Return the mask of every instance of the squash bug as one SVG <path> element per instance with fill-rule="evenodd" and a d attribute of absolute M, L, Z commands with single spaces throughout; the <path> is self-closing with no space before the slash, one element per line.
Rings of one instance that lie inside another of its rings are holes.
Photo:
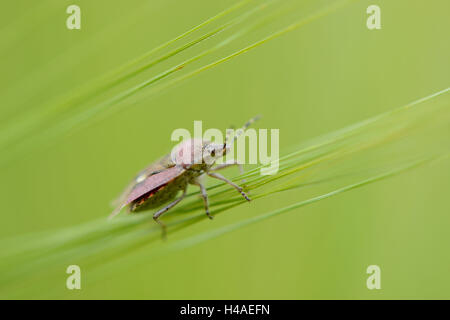
<path fill-rule="evenodd" d="M 229 152 L 234 142 L 259 116 L 249 120 L 241 129 L 237 130 L 233 137 L 227 135 L 225 143 L 219 144 L 196 138 L 187 140 L 180 143 L 170 153 L 141 171 L 128 186 L 116 201 L 118 205 L 109 218 L 116 216 L 124 207 L 128 206 L 130 212 L 138 212 L 159 207 L 166 204 L 162 209 L 153 214 L 153 218 L 162 228 L 164 237 L 167 230 L 165 224 L 159 220 L 160 216 L 180 202 L 185 197 L 188 184 L 199 186 L 207 217 L 214 218 L 210 213 L 207 193 L 202 180 L 205 175 L 222 181 L 235 188 L 248 202 L 250 199 L 241 187 L 220 174 L 217 171 L 237 164 L 243 174 L 243 165 L 235 161 L 214 166 L 216 160 L 224 156 Z M 181 197 L 176 197 L 181 190 Z"/>

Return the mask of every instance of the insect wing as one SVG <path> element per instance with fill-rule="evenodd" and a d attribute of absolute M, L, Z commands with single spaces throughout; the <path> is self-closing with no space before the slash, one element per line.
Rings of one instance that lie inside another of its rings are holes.
<path fill-rule="evenodd" d="M 135 186 L 129 195 L 124 205 L 126 205 L 137 199 L 143 195 L 161 186 L 166 184 L 177 177 L 185 171 L 182 167 L 174 166 L 149 177 L 141 183 Z"/>
<path fill-rule="evenodd" d="M 112 203 L 112 207 L 116 207 L 123 204 L 123 203 L 127 198 L 132 190 L 140 183 L 150 176 L 161 172 L 166 169 L 175 166 L 170 160 L 170 154 L 151 164 L 143 170 L 139 172 L 131 182 L 127 186 L 123 191 L 120 196 L 115 199 Z"/>
<path fill-rule="evenodd" d="M 125 195 L 126 199 L 120 203 L 112 213 L 109 218 L 111 218 L 118 214 L 121 210 L 125 206 L 147 193 L 168 183 L 180 175 L 185 171 L 182 167 L 174 166 L 161 171 L 149 176 L 143 181 L 134 185 L 129 192 Z"/>
<path fill-rule="evenodd" d="M 164 157 L 153 163 L 143 170 L 136 176 L 135 181 L 136 181 L 140 178 L 146 178 L 150 176 L 160 172 L 175 165 L 171 160 L 170 154 L 169 154 Z"/>

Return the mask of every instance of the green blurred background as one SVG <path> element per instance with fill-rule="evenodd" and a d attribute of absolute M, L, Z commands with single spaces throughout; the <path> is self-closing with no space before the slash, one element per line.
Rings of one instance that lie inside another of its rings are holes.
<path fill-rule="evenodd" d="M 206 127 L 225 128 L 232 124 L 237 126 L 256 114 L 263 114 L 259 128 L 280 128 L 280 149 L 287 149 L 304 141 L 390 110 L 447 87 L 450 79 L 449 49 L 450 2 L 445 0 L 356 1 L 334 12 L 151 97 L 143 95 L 120 103 L 117 112 L 101 113 L 92 120 L 22 154 L 1 166 L 0 196 L 2 201 L 1 238 L 73 226 L 107 216 L 111 209 L 109 205 L 133 175 L 172 147 L 170 136 L 175 128 L 192 128 L 194 120 L 203 120 Z M 78 291 L 61 290 L 55 297 L 74 298 L 223 299 L 410 298 L 450 298 L 449 208 L 450 164 L 444 161 L 294 211 L 182 251 L 169 254 L 151 263 L 125 268 Z M 0 97 L 0 126 L 15 126 L 15 121 L 29 114 L 37 116 L 60 97 L 70 97 L 74 91 L 220 12 L 238 1 L 184 1 L 168 0 L 92 1 L 20 0 L 3 2 L 0 15 L 1 58 Z M 292 11 L 186 69 L 205 64 L 231 53 L 334 1 L 291 1 Z M 295 201 L 290 193 L 265 198 L 229 211 L 213 221 L 204 220 L 187 232 L 191 233 L 231 223 L 243 215 L 248 216 Z M 82 14 L 82 30 L 68 30 L 65 25 L 66 9 L 69 4 L 79 4 Z M 382 289 L 371 291 L 366 288 L 366 267 L 372 264 L 380 265 L 382 272 Z M 382 30 L 371 31 L 366 28 L 366 9 L 371 3 L 381 6 Z M 163 65 L 105 94 L 106 98 L 165 69 Z M 180 62 L 194 54 L 188 50 L 174 60 Z M 145 246 L 129 256 L 146 256 Z M 54 277 L 65 284 L 65 269 Z M 199 52 L 210 45 L 206 42 L 191 49 Z M 207 41 L 214 43 L 224 35 L 220 34 Z M 80 265 L 87 279 L 90 273 Z M 4 158 L 9 149 L 1 150 Z"/>

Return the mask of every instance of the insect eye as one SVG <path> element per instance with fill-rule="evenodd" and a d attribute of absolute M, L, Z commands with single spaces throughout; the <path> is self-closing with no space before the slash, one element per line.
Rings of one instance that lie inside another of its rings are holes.
<path fill-rule="evenodd" d="M 215 150 L 212 150 L 210 154 L 213 158 L 215 155 Z"/>

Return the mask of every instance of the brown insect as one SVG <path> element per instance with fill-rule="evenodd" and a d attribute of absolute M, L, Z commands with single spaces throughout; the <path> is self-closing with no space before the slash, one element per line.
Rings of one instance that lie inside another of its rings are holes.
<path fill-rule="evenodd" d="M 164 237 L 166 227 L 164 223 L 159 220 L 160 216 L 180 202 L 185 197 L 188 184 L 199 186 L 204 203 L 206 214 L 209 218 L 213 218 L 209 210 L 208 197 L 202 180 L 206 175 L 224 182 L 235 188 L 247 201 L 251 201 L 242 188 L 218 173 L 217 171 L 234 165 L 238 165 L 242 174 L 244 168 L 236 161 L 215 166 L 215 161 L 224 156 L 229 152 L 233 143 L 258 117 L 249 120 L 241 129 L 237 130 L 233 138 L 227 136 L 225 143 L 219 144 L 199 139 L 191 139 L 180 143 L 173 149 L 172 153 L 167 155 L 140 172 L 124 191 L 117 201 L 118 205 L 109 218 L 116 216 L 124 207 L 128 206 L 130 212 L 138 212 L 159 207 L 164 204 L 169 203 L 154 214 L 153 219 L 162 226 Z M 181 190 L 181 197 L 176 197 Z"/>

